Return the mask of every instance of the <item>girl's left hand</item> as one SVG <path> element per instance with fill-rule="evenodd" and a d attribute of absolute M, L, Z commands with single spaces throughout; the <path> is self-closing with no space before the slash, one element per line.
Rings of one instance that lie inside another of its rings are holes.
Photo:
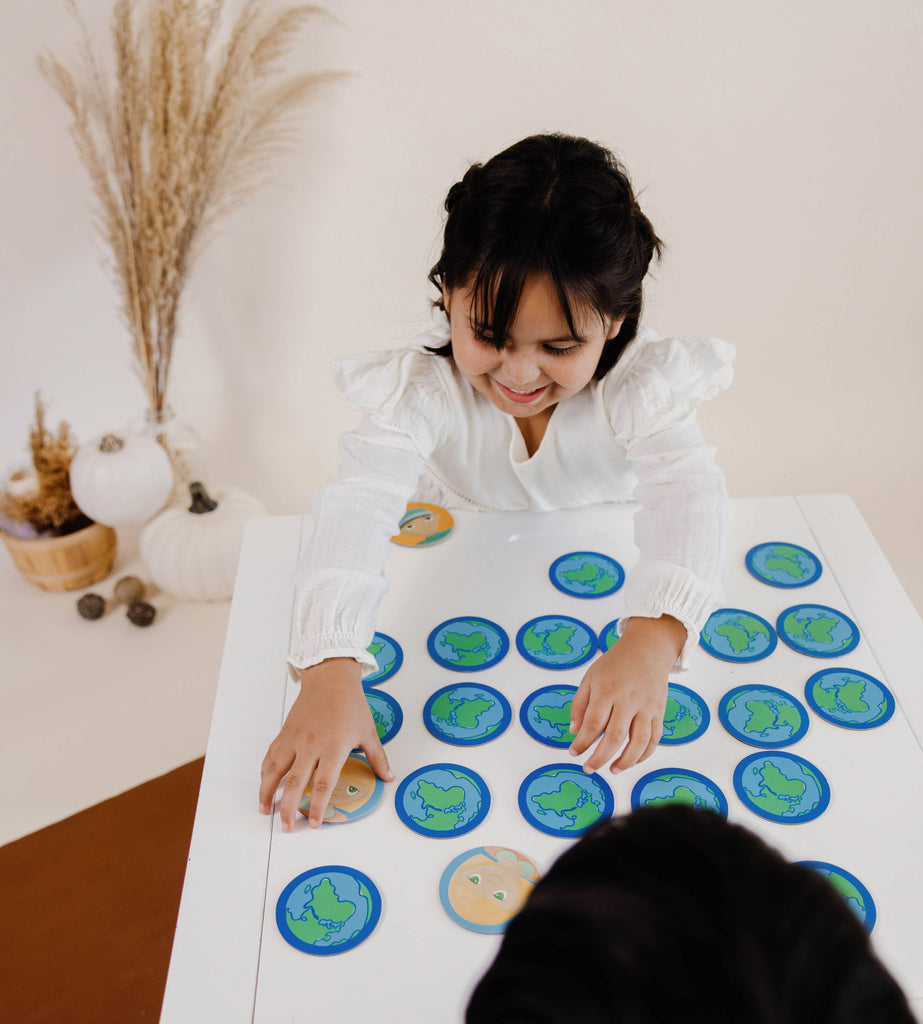
<path fill-rule="evenodd" d="M 628 620 L 621 638 L 588 669 L 573 699 L 571 732 L 576 735 L 568 751 L 575 756 L 581 755 L 597 741 L 595 749 L 583 766 L 588 773 L 597 771 L 611 759 L 610 771 L 615 774 L 648 758 L 660 740 L 667 696 L 668 676 L 686 640 L 686 628 L 670 615 L 655 619 L 634 617 Z M 620 756 L 615 756 L 624 743 Z"/>

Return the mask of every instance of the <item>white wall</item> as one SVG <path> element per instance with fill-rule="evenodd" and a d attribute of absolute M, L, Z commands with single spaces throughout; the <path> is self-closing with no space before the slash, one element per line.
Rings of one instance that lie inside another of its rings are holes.
<path fill-rule="evenodd" d="M 305 510 L 313 490 L 333 469 L 337 434 L 355 421 L 327 380 L 327 362 L 337 354 L 398 344 L 427 318 L 427 271 L 437 251 L 443 193 L 469 164 L 536 130 L 562 130 L 602 140 L 620 152 L 669 251 L 649 291 L 647 317 L 662 333 L 712 333 L 738 343 L 737 384 L 701 414 L 735 496 L 840 491 L 853 495 L 907 589 L 923 612 L 923 545 L 918 538 L 923 487 L 919 394 L 923 375 L 918 246 L 923 227 L 919 184 L 922 10 L 916 0 L 749 3 L 732 0 L 503 0 L 329 0 L 340 23 L 316 23 L 298 54 L 303 65 L 350 70 L 353 76 L 329 89 L 305 114 L 305 144 L 284 167 L 285 188 L 261 195 L 231 220 L 197 267 L 178 340 L 171 402 L 205 437 L 215 478 L 245 486 L 277 513 Z M 0 456 L 8 462 L 23 445 L 36 387 L 51 401 L 52 418 L 68 419 L 83 439 L 139 415 L 145 398 L 131 370 L 128 343 L 90 226 L 89 189 L 67 133 L 64 107 L 37 73 L 34 57 L 44 47 L 71 54 L 78 38 L 61 0 L 0 5 L 0 102 L 4 140 L 0 160 L 0 340 Z M 92 37 L 105 48 L 109 0 L 81 0 Z"/>

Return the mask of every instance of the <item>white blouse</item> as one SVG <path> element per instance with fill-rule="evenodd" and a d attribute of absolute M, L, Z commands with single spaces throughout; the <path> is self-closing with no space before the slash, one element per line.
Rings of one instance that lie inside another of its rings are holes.
<path fill-rule="evenodd" d="M 372 640 L 377 609 L 387 587 L 381 572 L 392 536 L 409 500 L 416 499 L 449 508 L 500 511 L 544 511 L 609 502 L 639 501 L 634 536 L 642 557 L 625 582 L 625 608 L 619 628 L 632 616 L 672 615 L 687 627 L 687 640 L 676 668 L 685 668 L 702 626 L 718 604 L 726 549 L 726 487 L 697 423 L 695 407 L 731 384 L 734 346 L 717 339 L 696 337 L 661 338 L 644 325 L 608 375 L 555 406 L 538 450 L 530 457 L 516 422 L 468 384 L 452 360 L 423 351 L 444 344 L 449 336 L 448 321 L 442 316 L 436 326 L 405 348 L 350 357 L 334 363 L 335 379 L 353 407 L 366 414 L 357 430 L 342 435 L 340 471 L 313 497 L 314 532 L 298 572 L 295 626 L 289 663 L 296 671 L 333 657 L 353 657 L 370 673 L 377 665 L 366 649 Z"/>

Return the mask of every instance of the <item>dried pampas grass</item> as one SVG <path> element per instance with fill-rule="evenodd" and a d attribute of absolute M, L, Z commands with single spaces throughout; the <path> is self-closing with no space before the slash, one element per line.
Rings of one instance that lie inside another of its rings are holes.
<path fill-rule="evenodd" d="M 305 20 L 326 12 L 314 5 L 298 5 L 270 14 L 263 0 L 247 0 L 231 26 L 229 37 L 216 57 L 216 38 L 224 7 L 223 0 L 203 4 L 197 0 L 152 0 L 139 26 L 134 25 L 135 0 L 116 0 L 110 22 L 115 68 L 107 74 L 96 55 L 73 0 L 68 5 L 83 34 L 78 75 L 48 53 L 38 59 L 42 72 L 64 100 L 73 118 L 71 132 L 94 191 L 99 230 L 111 255 L 123 313 L 131 331 L 133 346 L 152 412 L 163 411 L 181 296 L 195 257 L 218 220 L 266 181 L 273 162 L 294 140 L 294 112 L 323 84 L 339 76 L 336 72 L 284 75 L 284 62 Z"/>

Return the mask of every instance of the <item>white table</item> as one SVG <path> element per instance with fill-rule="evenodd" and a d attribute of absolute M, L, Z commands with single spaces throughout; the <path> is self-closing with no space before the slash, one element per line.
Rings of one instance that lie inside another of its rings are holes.
<path fill-rule="evenodd" d="M 467 994 L 495 953 L 500 938 L 466 931 L 448 919 L 436 891 L 442 869 L 461 851 L 492 842 L 523 850 L 546 869 L 570 841 L 541 834 L 520 818 L 515 800 L 519 784 L 533 768 L 568 757 L 529 738 L 516 720 L 524 696 L 550 682 L 578 683 L 583 669 L 552 672 L 530 666 L 515 651 L 477 679 L 504 691 L 513 705 L 513 723 L 502 737 L 480 747 L 449 747 L 429 735 L 421 721 L 422 704 L 436 688 L 466 677 L 440 668 L 429 659 L 425 641 L 432 627 L 454 615 L 480 615 L 502 624 L 511 638 L 526 619 L 542 613 L 572 614 L 598 630 L 621 612 L 620 594 L 598 601 L 581 601 L 554 591 L 546 574 L 552 559 L 570 550 L 605 550 L 629 569 L 637 558 L 631 527 L 634 505 L 535 515 L 457 515 L 455 536 L 428 551 L 393 547 L 386 566 L 390 587 L 379 616 L 379 628 L 402 643 L 405 661 L 399 673 L 382 686 L 403 705 L 404 727 L 386 748 L 398 781 L 419 765 L 445 760 L 471 766 L 490 783 L 493 803 L 487 819 L 466 837 L 434 841 L 410 832 L 396 816 L 391 793 L 364 820 L 311 832 L 304 821 L 291 835 L 256 811 L 259 764 L 295 693 L 285 665 L 293 607 L 292 574 L 310 529 L 310 520 L 293 517 L 254 520 L 248 528 L 234 598 L 162 1016 L 164 1024 L 208 1019 L 225 1021 L 461 1021 Z M 859 623 L 863 641 L 848 657 L 832 662 L 806 657 L 780 643 L 769 659 L 750 665 L 726 664 L 700 651 L 680 681 L 705 697 L 713 720 L 705 735 L 684 748 L 660 746 L 650 760 L 612 781 L 617 814 L 628 810 L 633 782 L 651 768 L 683 765 L 718 781 L 730 803 L 729 819 L 744 824 L 794 860 L 825 860 L 846 868 L 866 883 L 878 908 L 873 944 L 919 1010 L 923 1003 L 923 814 L 923 691 L 918 678 L 923 625 L 851 500 L 843 495 L 733 500 L 725 605 L 754 611 L 773 623 L 782 609 L 805 600 L 838 608 Z M 744 808 L 730 783 L 736 763 L 754 750 L 727 734 L 718 721 L 715 702 L 729 689 L 744 682 L 770 682 L 803 699 L 804 681 L 821 666 L 841 663 L 884 680 L 898 699 L 898 711 L 884 727 L 859 732 L 835 727 L 816 717 L 795 751 L 824 769 L 833 793 L 829 810 L 812 822 L 789 826 L 765 821 Z M 384 909 L 377 929 L 363 944 L 340 956 L 312 957 L 287 946 L 274 925 L 275 903 L 285 885 L 304 870 L 326 864 L 350 864 L 372 877 L 382 892 Z M 821 557 L 823 577 L 801 591 L 770 588 L 747 573 L 743 553 L 763 540 L 799 543 Z"/>

